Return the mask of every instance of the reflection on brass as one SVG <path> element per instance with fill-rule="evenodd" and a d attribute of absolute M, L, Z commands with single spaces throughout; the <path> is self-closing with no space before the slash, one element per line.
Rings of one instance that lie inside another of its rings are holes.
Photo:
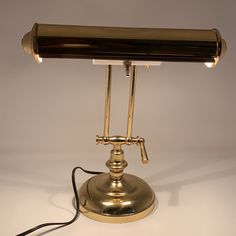
<path fill-rule="evenodd" d="M 186 29 L 172 29 L 150 28 L 132 28 L 110 27 L 78 26 L 39 24 L 35 24 L 31 32 L 27 33 L 22 40 L 23 47 L 27 53 L 31 54 L 36 58 L 70 58 L 93 59 L 119 60 L 128 61 L 136 60 L 147 61 L 165 61 L 188 62 L 209 62 L 216 63 L 221 55 L 223 55 L 226 49 L 226 45 L 219 32 L 215 29 L 208 30 Z"/>
<path fill-rule="evenodd" d="M 107 70 L 105 96 L 105 108 L 103 136 L 97 136 L 96 140 L 97 144 L 112 145 L 112 149 L 110 153 L 110 159 L 105 163 L 110 172 L 95 176 L 86 181 L 79 190 L 80 208 L 81 212 L 88 217 L 102 222 L 121 223 L 133 221 L 140 219 L 151 213 L 157 204 L 155 194 L 147 183 L 141 179 L 133 175 L 123 173 L 128 164 L 124 157 L 123 145 L 131 145 L 135 144 L 140 146 L 141 159 L 144 164 L 149 162 L 144 138 L 132 136 L 136 78 L 137 73 L 136 68 L 137 65 L 159 65 L 160 61 L 181 62 L 200 62 L 204 63 L 209 67 L 216 65 L 220 57 L 226 52 L 226 44 L 216 29 L 208 30 L 176 29 L 159 29 L 104 27 L 78 26 L 53 25 L 43 24 L 35 24 L 31 32 L 27 33 L 22 40 L 22 44 L 25 51 L 33 56 L 37 62 L 41 62 L 43 58 L 67 58 L 94 59 L 95 64 L 107 64 Z M 111 88 L 112 74 L 112 65 L 124 65 L 126 76 L 130 78 L 130 90 L 128 110 L 127 130 L 126 136 L 109 134 L 110 122 Z"/>
<path fill-rule="evenodd" d="M 149 186 L 141 179 L 133 175 L 127 174 L 123 174 L 122 179 L 119 181 L 111 180 L 110 174 L 106 173 L 93 177 L 83 184 L 79 191 L 80 199 L 80 209 L 84 215 L 95 220 L 110 223 L 124 223 L 138 220 L 143 218 L 152 212 L 155 206 L 155 196 L 153 192 Z"/>
<path fill-rule="evenodd" d="M 135 91 L 136 81 L 136 67 L 134 66 L 132 66 L 132 74 L 130 84 L 130 93 L 129 98 L 128 115 L 127 132 L 127 136 L 129 139 L 132 135 L 133 120 L 134 110 Z"/>
<path fill-rule="evenodd" d="M 110 117 L 110 112 L 111 96 L 111 89 L 112 73 L 112 67 L 113 66 L 109 65 L 107 67 L 107 76 L 105 96 L 105 110 L 104 127 L 104 135 L 105 137 L 109 136 Z"/>

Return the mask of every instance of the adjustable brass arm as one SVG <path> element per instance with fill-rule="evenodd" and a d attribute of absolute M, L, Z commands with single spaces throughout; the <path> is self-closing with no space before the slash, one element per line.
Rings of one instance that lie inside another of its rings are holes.
<path fill-rule="evenodd" d="M 135 65 L 131 66 L 131 64 L 127 60 L 124 65 L 126 70 L 131 70 L 130 91 L 129 97 L 128 114 L 127 128 L 127 132 L 126 136 L 121 136 L 117 135 L 113 136 L 109 136 L 110 113 L 111 95 L 111 86 L 112 70 L 112 66 L 110 65 L 107 66 L 107 76 L 106 80 L 105 99 L 105 104 L 104 127 L 104 132 L 103 136 L 96 136 L 96 140 L 97 144 L 102 144 L 106 145 L 111 144 L 113 145 L 113 150 L 121 150 L 121 146 L 123 145 L 127 145 L 136 144 L 140 146 L 141 158 L 141 159 L 144 164 L 148 163 L 148 158 L 145 146 L 145 141 L 144 139 L 139 137 L 140 136 L 134 137 L 132 137 L 133 118 L 134 114 L 134 108 L 136 80 L 136 69 Z M 123 151 L 122 153 L 122 159 L 123 157 Z M 122 171 L 124 170 L 121 167 Z"/>

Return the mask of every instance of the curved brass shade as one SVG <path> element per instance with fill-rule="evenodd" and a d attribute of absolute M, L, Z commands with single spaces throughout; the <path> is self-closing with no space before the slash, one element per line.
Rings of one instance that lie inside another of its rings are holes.
<path fill-rule="evenodd" d="M 220 56 L 222 56 L 226 50 L 226 43 L 221 37 L 219 31 L 215 29 L 208 30 L 176 29 L 137 28 L 104 27 L 82 26 L 78 26 L 39 24 L 35 24 L 31 32 L 27 33 L 22 40 L 22 45 L 26 52 L 34 56 L 39 63 L 39 58 L 69 58 L 92 59 L 121 60 L 126 60 L 159 61 L 194 62 L 217 63 Z"/>

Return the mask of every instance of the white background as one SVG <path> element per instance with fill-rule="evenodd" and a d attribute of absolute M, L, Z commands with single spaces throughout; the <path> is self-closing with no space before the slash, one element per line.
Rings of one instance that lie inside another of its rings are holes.
<path fill-rule="evenodd" d="M 127 159 L 129 163 L 127 171 L 143 178 L 149 183 L 156 193 L 159 203 L 158 209 L 150 216 L 140 221 L 123 225 L 105 224 L 93 221 L 82 216 L 71 226 L 50 233 L 49 235 L 94 235 L 141 234 L 168 236 L 173 235 L 220 236 L 224 235 L 231 236 L 236 235 L 235 225 L 236 221 L 236 91 L 235 66 L 236 42 L 235 14 L 236 2 L 232 0 L 198 0 L 160 1 L 148 0 L 110 1 L 74 0 L 26 1 L 1 0 L 0 15 L 0 176 L 0 235 L 10 236 L 43 222 L 70 220 L 73 215 L 73 208 L 71 204 L 72 194 L 70 179 L 70 171 L 77 164 L 89 169 L 106 170 L 104 164 L 109 156 L 109 146 L 95 146 L 95 134 L 102 134 L 103 129 L 105 68 L 101 66 L 93 66 L 92 61 L 49 59 L 38 65 L 22 50 L 20 42 L 23 35 L 30 30 L 35 22 L 41 23 L 110 26 L 145 27 L 190 28 L 202 29 L 217 28 L 225 39 L 228 46 L 227 54 L 215 69 L 207 69 L 203 64 L 179 63 L 163 63 L 160 67 L 138 68 L 138 75 L 133 136 L 139 135 L 145 138 L 150 164 L 143 166 L 140 162 L 140 154 L 137 146 L 125 148 Z M 126 125 L 128 90 L 129 81 L 124 76 L 124 69 L 117 66 L 114 70 L 112 98 L 111 134 L 124 134 Z M 79 174 L 78 186 L 89 176 Z"/>

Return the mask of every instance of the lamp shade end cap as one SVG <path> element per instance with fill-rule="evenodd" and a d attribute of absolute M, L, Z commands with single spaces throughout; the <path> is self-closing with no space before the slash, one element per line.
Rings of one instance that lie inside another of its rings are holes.
<path fill-rule="evenodd" d="M 223 57 L 224 57 L 224 56 L 226 53 L 227 49 L 227 45 L 225 40 L 223 39 L 222 38 L 221 47 L 221 55 L 219 56 Z"/>
<path fill-rule="evenodd" d="M 23 48 L 26 53 L 31 55 L 32 53 L 33 55 L 33 39 L 32 32 L 27 32 L 29 33 L 26 33 L 22 39 L 21 43 Z"/>

